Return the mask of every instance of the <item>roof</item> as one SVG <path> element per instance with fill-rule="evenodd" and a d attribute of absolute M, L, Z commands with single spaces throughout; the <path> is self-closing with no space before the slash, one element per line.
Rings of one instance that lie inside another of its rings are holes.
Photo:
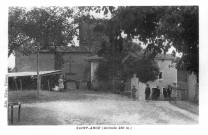
<path fill-rule="evenodd" d="M 16 72 L 8 73 L 8 77 L 16 77 L 31 76 L 36 76 L 37 75 L 37 71 L 32 71 L 34 72 Z M 61 73 L 61 70 L 56 70 L 52 71 L 39 71 L 39 75 L 42 76 L 50 74 L 54 74 Z"/>
<path fill-rule="evenodd" d="M 103 59 L 103 57 L 99 57 L 100 56 L 96 55 L 90 57 L 85 59 L 90 62 L 93 61 L 98 61 Z"/>
<path fill-rule="evenodd" d="M 157 60 L 172 60 L 176 58 L 176 57 L 171 56 L 171 54 L 164 54 L 166 55 L 162 54 L 158 54 L 155 58 Z M 98 61 L 103 59 L 103 57 L 99 57 L 98 55 L 93 55 L 95 56 L 92 56 L 88 58 L 85 59 L 90 62 L 93 61 Z"/>
<path fill-rule="evenodd" d="M 90 49 L 85 46 L 70 46 L 72 47 L 65 46 L 67 47 L 63 46 L 58 46 L 57 48 L 57 52 L 62 52 L 67 53 L 67 52 L 82 53 L 90 53 Z M 39 51 L 43 53 L 46 52 L 50 52 L 50 50 L 51 49 L 52 49 L 56 48 L 53 46 L 51 48 L 50 46 L 50 49 L 48 49 L 41 50 Z"/>

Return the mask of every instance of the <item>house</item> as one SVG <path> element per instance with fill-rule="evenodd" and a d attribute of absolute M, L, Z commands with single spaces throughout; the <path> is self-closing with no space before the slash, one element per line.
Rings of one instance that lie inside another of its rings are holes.
<path fill-rule="evenodd" d="M 61 64 L 61 68 L 60 69 L 67 79 L 71 79 L 76 80 L 74 79 L 79 79 L 83 81 L 86 81 L 90 79 L 90 64 L 84 59 L 90 56 L 91 52 L 85 47 L 58 47 L 56 51 L 60 54 L 62 62 L 59 64 Z M 28 56 L 24 56 L 20 53 L 16 53 L 15 62 L 15 72 L 33 71 L 37 71 L 37 54 L 32 54 Z M 39 70 L 42 71 L 46 71 L 57 70 L 55 66 L 55 53 L 47 50 L 41 50 L 39 54 Z"/>
<path fill-rule="evenodd" d="M 177 69 L 175 68 L 175 64 L 173 61 L 175 58 L 170 55 L 172 54 L 165 54 L 167 55 L 160 54 L 156 56 L 155 60 L 157 61 L 160 72 L 158 79 L 153 82 L 147 82 L 149 83 L 152 90 L 158 86 L 159 86 L 161 95 L 160 97 L 161 101 L 164 97 L 163 96 L 163 90 L 165 87 L 166 89 L 168 85 L 173 85 L 174 82 L 177 82 Z M 92 56 L 94 57 L 90 57 L 87 59 L 91 64 L 91 81 L 93 81 L 95 79 L 94 72 L 96 69 L 98 65 L 101 58 L 97 56 Z M 146 84 L 140 82 L 139 87 L 139 91 L 136 92 L 138 98 L 139 96 L 139 99 L 144 100 L 145 96 L 144 93 L 146 85 Z M 126 82 L 126 86 L 125 90 L 130 91 L 130 80 Z"/>

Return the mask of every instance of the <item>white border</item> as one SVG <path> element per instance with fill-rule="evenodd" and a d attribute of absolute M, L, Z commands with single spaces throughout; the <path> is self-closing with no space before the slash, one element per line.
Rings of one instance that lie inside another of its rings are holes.
<path fill-rule="evenodd" d="M 77 134 L 84 134 L 88 133 L 93 134 L 111 134 L 115 135 L 126 134 L 153 134 L 168 135 L 172 134 L 176 135 L 181 134 L 185 135 L 208 134 L 207 125 L 208 117 L 208 108 L 207 110 L 208 102 L 207 103 L 208 95 L 207 79 L 208 75 L 208 55 L 207 51 L 208 35 L 208 14 L 207 16 L 208 10 L 206 1 L 198 0 L 199 1 L 191 0 L 162 0 L 158 1 L 154 0 L 136 0 L 132 1 L 126 0 L 125 1 L 117 0 L 111 1 L 113 0 L 78 0 L 74 1 L 70 0 L 24 0 L 9 0 L 5 1 L 1 1 L 0 4 L 1 5 L 0 12 L 1 19 L 0 24 L 0 42 L 1 46 L 0 51 L 0 59 L 1 63 L 0 70 L 1 74 L 0 79 L 0 125 L 0 134 L 10 134 L 14 135 L 21 134 L 33 134 L 37 135 L 46 134 L 52 134 L 56 135 L 63 134 L 61 135 Z M 7 125 L 5 117 L 6 117 L 6 110 L 3 106 L 3 97 L 5 86 L 3 86 L 5 77 L 5 73 L 7 72 L 7 36 L 8 26 L 7 28 L 7 23 L 8 13 L 7 15 L 8 6 L 54 6 L 52 5 L 65 6 L 78 6 L 101 5 L 115 5 L 113 6 L 122 5 L 134 6 L 147 5 L 156 6 L 167 5 L 171 6 L 176 5 L 199 5 L 200 21 L 199 25 L 200 29 L 200 39 L 200 81 L 199 85 L 200 91 L 199 95 L 200 103 L 200 115 L 199 120 L 200 124 L 198 125 L 185 126 L 181 125 L 177 126 L 176 125 L 166 126 L 155 125 L 151 126 L 145 125 L 132 126 L 133 130 L 130 131 L 126 130 L 108 130 L 104 131 L 96 130 L 89 131 L 85 130 L 76 130 L 74 126 L 16 126 L 12 127 Z"/>

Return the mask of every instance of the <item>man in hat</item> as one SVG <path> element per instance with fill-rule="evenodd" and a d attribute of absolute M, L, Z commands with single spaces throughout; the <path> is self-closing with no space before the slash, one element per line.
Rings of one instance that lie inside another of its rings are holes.
<path fill-rule="evenodd" d="M 148 101 L 149 101 L 150 93 L 151 93 L 150 89 L 149 84 L 146 84 L 145 95 L 145 100 Z"/>

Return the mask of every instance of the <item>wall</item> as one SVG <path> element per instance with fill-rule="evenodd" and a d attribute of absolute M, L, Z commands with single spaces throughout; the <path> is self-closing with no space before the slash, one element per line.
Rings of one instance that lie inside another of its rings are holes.
<path fill-rule="evenodd" d="M 16 65 L 15 70 L 16 72 L 33 71 L 37 71 L 37 56 L 36 54 L 32 54 L 28 56 L 24 56 L 20 54 L 17 54 L 15 58 L 15 67 Z M 50 53 L 40 53 L 39 58 L 39 70 L 42 71 L 47 71 L 54 70 L 54 54 Z"/>
<path fill-rule="evenodd" d="M 188 71 L 182 70 L 178 70 L 178 83 L 177 81 L 179 89 L 186 90 L 186 94 L 185 92 L 180 92 L 177 94 L 181 97 L 178 98 L 182 100 L 187 100 L 198 103 L 199 99 L 199 89 L 197 81 L 197 78 L 195 74 L 187 72 Z"/>
<path fill-rule="evenodd" d="M 79 79 L 85 81 L 89 80 L 90 78 L 90 63 L 85 60 L 85 59 L 89 57 L 90 53 L 82 53 L 84 52 L 78 53 L 73 53 L 69 52 L 71 53 L 61 53 L 63 54 L 64 64 L 62 65 L 62 69 L 63 73 L 68 73 L 69 71 L 69 66 L 68 62 L 71 56 L 71 60 L 75 62 L 72 62 L 71 64 L 72 72 L 76 74 L 72 76 L 67 76 L 68 78 L 75 79 Z M 20 53 L 16 58 L 15 63 L 16 61 L 16 72 L 31 71 L 36 71 L 37 67 L 37 56 L 36 54 L 32 54 L 28 56 L 22 56 Z M 40 71 L 46 71 L 55 70 L 55 58 L 53 53 L 40 53 L 39 58 L 39 62 L 40 66 L 39 67 Z"/>
<path fill-rule="evenodd" d="M 74 79 L 79 79 L 83 81 L 86 81 L 90 79 L 90 63 L 85 60 L 85 59 L 89 57 L 90 53 L 81 53 L 75 52 L 73 53 L 63 53 L 64 65 L 63 63 L 62 69 L 63 73 L 69 73 L 70 69 L 69 61 L 74 61 L 72 62 L 71 63 L 71 72 L 74 73 L 76 74 L 74 75 L 66 75 L 67 78 Z"/>
<path fill-rule="evenodd" d="M 196 75 L 194 75 L 193 73 L 189 75 L 188 78 L 188 88 L 189 94 L 188 92 L 189 96 L 189 99 L 193 101 L 195 100 L 196 91 L 197 87 L 197 80 Z"/>
<path fill-rule="evenodd" d="M 169 84 L 170 85 L 173 86 L 173 83 L 176 82 L 177 82 L 177 70 L 174 65 L 171 62 L 173 61 L 170 59 L 163 60 L 159 59 L 159 60 L 156 59 L 157 63 L 158 61 L 158 66 L 160 70 L 161 73 L 162 71 L 162 79 L 158 79 L 153 82 L 148 82 L 151 88 L 156 88 L 158 85 L 160 89 L 160 99 L 164 99 L 163 94 L 163 88 L 167 88 Z M 140 88 L 141 90 L 142 88 L 142 93 L 145 93 L 144 92 L 145 87 L 146 89 L 146 85 L 141 83 Z M 169 65 L 173 65 L 172 67 L 169 67 Z M 174 92 L 172 92 L 172 95 L 174 95 Z M 143 94 L 143 98 L 144 98 L 144 94 Z"/>
<path fill-rule="evenodd" d="M 95 80 L 95 71 L 98 66 L 99 63 L 96 61 L 90 62 L 91 64 L 91 83 L 94 78 Z"/>

